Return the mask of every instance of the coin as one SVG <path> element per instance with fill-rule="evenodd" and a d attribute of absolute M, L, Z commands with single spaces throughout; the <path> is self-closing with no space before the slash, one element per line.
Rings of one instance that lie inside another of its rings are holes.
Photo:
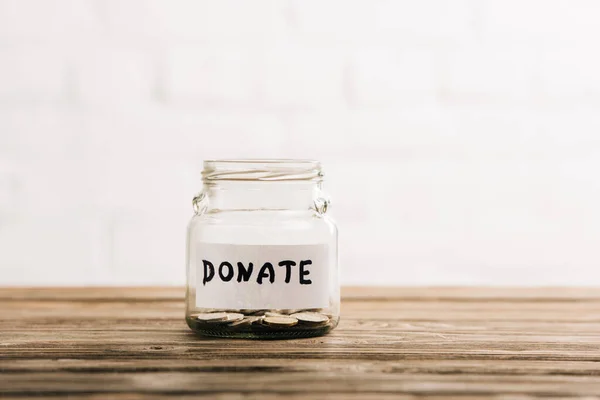
<path fill-rule="evenodd" d="M 285 315 L 289 315 L 303 311 L 304 310 L 298 309 L 282 309 L 280 310 L 275 310 L 273 311 L 278 312 Z"/>
<path fill-rule="evenodd" d="M 264 324 L 269 326 L 272 327 L 290 327 L 296 325 L 299 321 L 295 318 L 290 317 L 286 316 L 275 316 L 273 317 L 265 317 L 263 321 Z"/>
<path fill-rule="evenodd" d="M 299 322 L 309 325 L 318 325 L 327 323 L 330 319 L 325 315 L 313 312 L 302 312 L 300 313 L 296 313 L 291 315 L 291 317 L 298 319 Z"/>
<path fill-rule="evenodd" d="M 262 318 L 255 316 L 249 316 L 251 317 L 246 317 L 240 320 L 235 321 L 227 325 L 231 327 L 236 327 L 247 326 L 251 325 L 256 321 L 257 321 Z"/>
<path fill-rule="evenodd" d="M 220 322 L 227 321 L 227 314 L 222 312 L 218 312 L 214 313 L 204 313 L 194 314 L 191 316 L 199 321 L 207 323 Z"/>
<path fill-rule="evenodd" d="M 287 317 L 289 316 L 278 312 L 271 311 L 268 311 L 263 314 L 267 317 Z"/>
<path fill-rule="evenodd" d="M 226 316 L 227 316 L 226 319 L 227 322 L 233 322 L 240 321 L 244 319 L 244 315 L 240 313 L 227 313 Z"/>

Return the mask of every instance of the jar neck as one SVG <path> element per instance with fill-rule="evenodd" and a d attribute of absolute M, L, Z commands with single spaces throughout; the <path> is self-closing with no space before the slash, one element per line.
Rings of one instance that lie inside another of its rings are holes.
<path fill-rule="evenodd" d="M 321 182 L 296 181 L 258 182 L 249 181 L 245 182 L 213 182 L 204 184 L 204 192 L 208 198 L 208 210 L 309 210 L 314 206 L 314 202 L 319 196 L 321 192 Z"/>
<path fill-rule="evenodd" d="M 314 205 L 315 201 L 320 195 L 321 184 L 323 176 L 319 162 L 310 160 L 206 160 L 202 174 L 204 185 L 203 193 L 209 210 L 310 210 Z M 195 199 L 195 208 L 201 209 L 206 207 L 197 204 Z"/>

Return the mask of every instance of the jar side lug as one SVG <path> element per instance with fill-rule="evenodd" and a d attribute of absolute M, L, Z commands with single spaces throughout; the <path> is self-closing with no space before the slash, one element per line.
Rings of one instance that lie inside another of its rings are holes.
<path fill-rule="evenodd" d="M 327 212 L 331 204 L 331 201 L 329 197 L 325 194 L 321 192 L 314 200 L 313 205 L 314 210 L 320 215 L 325 215 Z"/>
<path fill-rule="evenodd" d="M 199 193 L 193 198 L 192 203 L 194 211 L 194 213 L 198 216 L 200 216 L 205 213 L 208 208 L 209 202 L 208 196 L 204 191 Z"/>

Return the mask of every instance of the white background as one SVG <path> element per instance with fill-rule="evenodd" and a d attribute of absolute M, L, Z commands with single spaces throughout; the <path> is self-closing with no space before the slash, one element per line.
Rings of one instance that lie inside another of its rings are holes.
<path fill-rule="evenodd" d="M 294 157 L 322 159 L 340 230 L 344 284 L 599 285 L 600 277 L 600 2 L 591 0 L 425 0 L 421 1 L 379 0 L 213 0 L 0 0 L 0 285 L 149 284 L 183 284 L 185 227 L 192 213 L 191 198 L 200 188 L 201 161 L 205 158 L 240 157 Z"/>

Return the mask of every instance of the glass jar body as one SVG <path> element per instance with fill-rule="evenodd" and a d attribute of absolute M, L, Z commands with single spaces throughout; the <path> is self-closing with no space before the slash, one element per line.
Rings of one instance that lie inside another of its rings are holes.
<path fill-rule="evenodd" d="M 337 326 L 340 313 L 340 295 L 338 269 L 337 229 L 333 221 L 325 215 L 326 207 L 319 207 L 323 198 L 319 185 L 312 183 L 287 183 L 262 182 L 258 183 L 235 183 L 206 186 L 197 203 L 196 212 L 187 229 L 187 273 L 186 318 L 189 327 L 197 333 L 210 336 L 250 338 L 282 338 L 319 336 L 327 333 Z"/>

